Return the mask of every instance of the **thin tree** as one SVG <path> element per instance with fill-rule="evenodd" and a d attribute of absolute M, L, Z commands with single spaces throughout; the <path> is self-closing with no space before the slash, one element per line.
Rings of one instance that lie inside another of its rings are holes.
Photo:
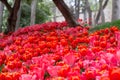
<path fill-rule="evenodd" d="M 120 19 L 120 0 L 112 0 L 112 21 L 115 20 L 116 20 Z"/>
<path fill-rule="evenodd" d="M 2 26 L 3 20 L 3 16 L 4 4 L 0 2 L 0 32 L 2 32 Z"/>
<path fill-rule="evenodd" d="M 32 0 L 31 7 L 31 14 L 30 25 L 34 25 L 35 23 L 36 16 L 36 12 L 37 0 Z"/>
<path fill-rule="evenodd" d="M 21 1 L 19 10 L 17 14 L 17 20 L 15 30 L 18 30 L 20 27 L 20 21 L 21 13 L 22 1 Z"/>
<path fill-rule="evenodd" d="M 100 0 L 99 5 L 100 5 L 100 9 L 101 19 L 102 23 L 105 23 L 105 18 L 103 8 L 102 4 L 103 0 Z"/>
<path fill-rule="evenodd" d="M 107 5 L 109 0 L 105 0 L 104 4 L 102 5 L 102 3 L 100 8 L 99 7 L 98 13 L 95 20 L 95 24 L 98 24 L 98 22 L 100 18 L 101 12 L 101 8 L 102 6 L 102 11 L 103 10 L 105 9 Z"/>
<path fill-rule="evenodd" d="M 87 22 L 87 12 L 86 8 L 87 4 L 84 2 L 83 1 L 84 5 L 83 8 L 83 12 L 84 18 L 83 16 L 85 22 L 86 20 Z"/>
<path fill-rule="evenodd" d="M 53 14 L 53 19 L 55 23 L 57 18 L 56 14 L 56 10 L 57 12 L 56 6 L 53 6 L 53 10 L 52 8 Z"/>
<path fill-rule="evenodd" d="M 80 9 L 80 0 L 75 0 L 75 18 L 78 19 L 79 19 Z"/>
<path fill-rule="evenodd" d="M 54 3 L 61 12 L 67 22 L 70 27 L 75 27 L 79 25 L 80 25 L 72 14 L 72 13 L 68 7 L 65 3 L 64 0 L 53 0 Z"/>
<path fill-rule="evenodd" d="M 11 7 L 11 6 L 8 2 L 7 0 L 0 0 L 6 7 L 8 10 L 9 11 L 8 24 L 7 28 L 6 33 L 15 31 L 15 28 L 17 19 L 17 15 L 20 5 L 21 0 L 15 0 L 13 7 Z"/>
<path fill-rule="evenodd" d="M 92 25 L 92 11 L 90 7 L 90 4 L 88 0 L 85 0 L 85 2 L 86 6 L 85 6 L 88 13 L 89 25 Z"/>

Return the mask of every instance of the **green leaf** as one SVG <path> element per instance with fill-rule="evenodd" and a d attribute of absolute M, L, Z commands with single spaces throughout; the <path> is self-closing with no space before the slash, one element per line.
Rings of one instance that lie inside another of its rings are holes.
<path fill-rule="evenodd" d="M 3 63 L 0 67 L 0 72 L 1 72 L 5 65 Z"/>

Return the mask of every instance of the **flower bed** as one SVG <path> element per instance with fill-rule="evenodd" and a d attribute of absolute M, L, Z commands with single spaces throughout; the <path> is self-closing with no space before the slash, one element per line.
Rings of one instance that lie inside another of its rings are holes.
<path fill-rule="evenodd" d="M 0 80 L 120 80 L 120 32 L 117 27 L 113 26 L 113 27 L 97 31 L 93 33 L 88 33 L 88 28 L 81 28 L 79 25 L 75 28 L 68 28 L 66 22 L 62 22 L 60 23 L 56 22 L 52 22 L 50 23 L 46 23 L 39 25 L 30 26 L 25 28 L 20 29 L 10 35 L 5 35 L 1 34 L 0 37 L 0 72 L 1 70 L 0 76 Z"/>

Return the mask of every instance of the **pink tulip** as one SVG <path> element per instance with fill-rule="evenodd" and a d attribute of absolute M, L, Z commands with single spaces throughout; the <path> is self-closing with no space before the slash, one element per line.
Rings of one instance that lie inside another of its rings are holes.
<path fill-rule="evenodd" d="M 21 74 L 20 80 L 31 80 L 32 76 L 32 75 L 27 74 L 23 74 L 22 76 Z"/>
<path fill-rule="evenodd" d="M 37 76 L 37 78 L 43 80 L 44 78 L 45 71 L 44 68 L 40 68 L 36 67 L 29 72 L 29 73 Z"/>
<path fill-rule="evenodd" d="M 68 64 L 72 66 L 73 65 L 74 65 L 76 60 L 77 60 L 74 54 L 73 53 L 69 53 L 63 57 L 63 61 Z"/>
<path fill-rule="evenodd" d="M 20 78 L 18 79 L 21 80 L 37 80 L 37 76 L 35 75 L 26 74 L 22 74 Z"/>
<path fill-rule="evenodd" d="M 116 54 L 116 56 L 119 62 L 120 62 L 120 50 L 118 50 Z"/>
<path fill-rule="evenodd" d="M 49 66 L 47 69 L 47 70 L 51 77 L 59 76 L 58 75 L 58 70 L 60 70 L 61 66 Z"/>
<path fill-rule="evenodd" d="M 118 49 L 120 46 L 120 31 L 116 31 L 115 33 L 115 37 L 118 43 L 117 42 L 118 45 Z"/>

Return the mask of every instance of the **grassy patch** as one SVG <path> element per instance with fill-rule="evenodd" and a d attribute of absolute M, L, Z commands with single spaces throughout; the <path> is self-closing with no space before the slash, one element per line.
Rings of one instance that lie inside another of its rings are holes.
<path fill-rule="evenodd" d="M 93 28 L 90 29 L 90 33 L 91 32 L 102 29 L 111 27 L 112 26 L 117 26 L 120 30 L 120 20 L 118 20 L 111 22 L 107 22 L 103 24 L 98 25 Z"/>

